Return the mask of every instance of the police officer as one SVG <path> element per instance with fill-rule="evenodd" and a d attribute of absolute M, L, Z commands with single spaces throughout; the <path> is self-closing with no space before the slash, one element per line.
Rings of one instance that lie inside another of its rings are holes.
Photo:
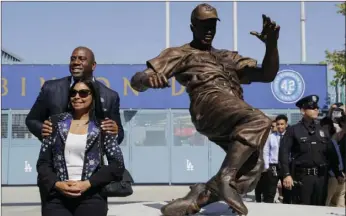
<path fill-rule="evenodd" d="M 279 159 L 283 176 L 283 184 L 286 189 L 292 190 L 293 200 L 294 204 L 319 205 L 324 205 L 326 194 L 326 187 L 327 173 L 330 166 L 337 176 L 342 175 L 338 168 L 338 160 L 330 138 L 328 135 L 316 121 L 318 116 L 319 110 L 318 104 L 319 98 L 317 95 L 310 95 L 299 100 L 296 105 L 300 110 L 303 116 L 302 120 L 296 124 L 288 128 L 283 138 L 279 151 Z M 289 157 L 291 154 L 291 163 L 289 166 Z"/>

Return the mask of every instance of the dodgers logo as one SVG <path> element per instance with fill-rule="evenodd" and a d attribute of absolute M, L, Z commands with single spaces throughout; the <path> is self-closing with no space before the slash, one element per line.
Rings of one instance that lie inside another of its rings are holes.
<path fill-rule="evenodd" d="M 304 94 L 305 90 L 305 84 L 304 80 L 301 75 L 297 72 L 292 70 L 281 70 L 277 75 L 275 79 L 271 84 L 271 89 L 274 96 L 280 102 L 288 104 L 297 102 Z"/>

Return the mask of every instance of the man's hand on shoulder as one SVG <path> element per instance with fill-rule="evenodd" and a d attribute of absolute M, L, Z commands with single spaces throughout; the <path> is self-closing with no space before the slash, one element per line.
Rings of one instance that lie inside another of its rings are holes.
<path fill-rule="evenodd" d="M 118 126 L 116 122 L 108 118 L 105 118 L 105 120 L 101 122 L 101 127 L 104 132 L 112 134 L 118 134 Z"/>
<path fill-rule="evenodd" d="M 43 123 L 41 131 L 41 134 L 43 138 L 48 136 L 51 135 L 52 131 L 52 124 L 49 120 L 45 120 Z"/>

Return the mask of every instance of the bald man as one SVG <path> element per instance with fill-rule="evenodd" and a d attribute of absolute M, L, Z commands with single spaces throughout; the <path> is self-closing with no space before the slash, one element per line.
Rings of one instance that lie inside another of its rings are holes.
<path fill-rule="evenodd" d="M 78 47 L 74 49 L 70 58 L 70 63 L 69 67 L 71 75 L 60 79 L 46 81 L 42 87 L 38 97 L 35 103 L 31 109 L 26 119 L 26 124 L 30 132 L 36 136 L 40 141 L 44 137 L 49 135 L 52 131 L 51 124 L 48 120 L 49 116 L 65 112 L 68 106 L 69 94 L 69 89 L 75 81 L 83 77 L 86 78 L 90 77 L 95 80 L 95 84 L 99 91 L 104 112 L 106 119 L 102 122 L 104 130 L 108 132 L 118 134 L 118 143 L 120 144 L 124 137 L 124 133 L 121 121 L 119 110 L 120 99 L 118 93 L 110 89 L 100 82 L 94 79 L 93 72 L 96 67 L 96 63 L 94 54 L 91 49 L 84 47 Z"/>

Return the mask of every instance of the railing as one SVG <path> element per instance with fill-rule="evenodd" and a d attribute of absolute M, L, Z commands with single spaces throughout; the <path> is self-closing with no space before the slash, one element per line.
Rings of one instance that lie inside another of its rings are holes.
<path fill-rule="evenodd" d="M 191 122 L 188 110 L 148 110 L 130 111 L 126 110 L 121 112 L 122 123 L 125 131 L 125 139 L 121 144 L 126 166 L 133 176 L 136 183 L 141 183 L 156 184 L 161 183 L 168 184 L 201 182 L 205 181 L 216 173 L 219 168 L 225 154 L 218 146 L 212 143 L 205 137 L 195 132 L 194 127 Z M 2 185 L 25 185 L 36 184 L 37 175 L 35 167 L 40 147 L 40 141 L 30 133 L 25 124 L 25 120 L 28 110 L 2 110 L 1 117 L 2 175 Z M 300 120 L 300 115 L 299 110 L 261 110 L 266 114 L 272 116 L 280 114 L 286 114 L 290 124 L 294 124 Z"/>

